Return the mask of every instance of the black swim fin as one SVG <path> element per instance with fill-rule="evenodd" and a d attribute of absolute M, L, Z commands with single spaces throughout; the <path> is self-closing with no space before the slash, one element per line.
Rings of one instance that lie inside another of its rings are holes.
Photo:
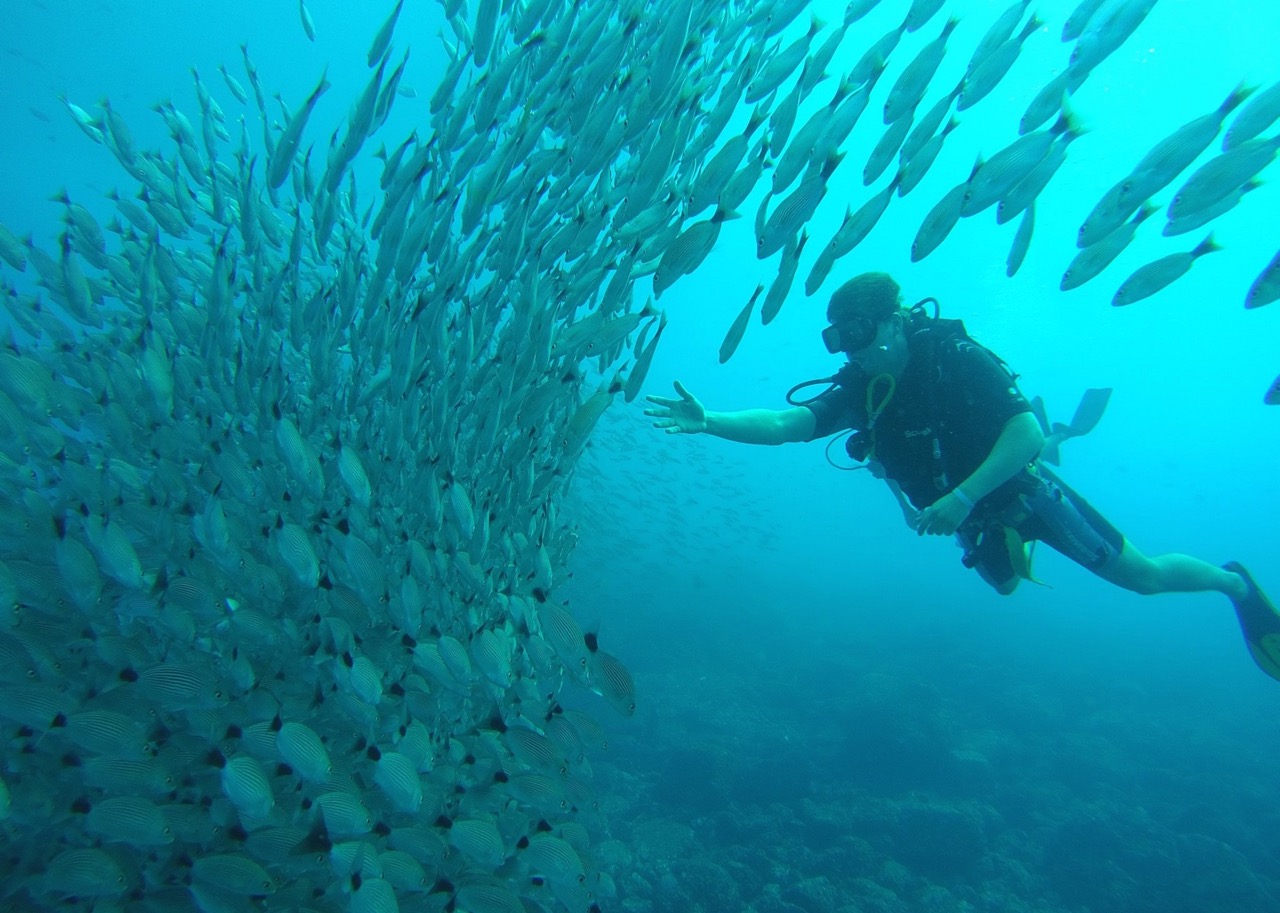
<path fill-rule="evenodd" d="M 1055 466 L 1060 464 L 1059 445 L 1063 437 L 1055 433 L 1057 429 L 1051 428 L 1043 398 L 1037 395 L 1030 400 L 1029 404 L 1045 438 L 1046 439 L 1038 458 Z"/>
<path fill-rule="evenodd" d="M 1043 402 L 1038 396 L 1031 401 L 1032 410 L 1045 436 L 1045 441 L 1040 454 L 1040 459 L 1052 465 L 1060 465 L 1059 448 L 1062 442 L 1072 438 L 1083 436 L 1094 429 L 1104 413 L 1112 392 L 1112 388 L 1090 388 L 1085 391 L 1077 407 L 1070 424 L 1055 422 L 1050 426 Z"/>
<path fill-rule="evenodd" d="M 1256 664 L 1269 676 L 1280 681 L 1280 615 L 1246 569 L 1237 562 L 1228 562 L 1223 568 L 1242 577 L 1248 586 L 1248 593 L 1244 598 L 1233 603 L 1248 648 Z"/>
<path fill-rule="evenodd" d="M 1029 402 L 1033 415 L 1037 420 L 1042 431 L 1046 436 L 1050 434 L 1051 430 L 1044 401 L 1041 396 L 1035 395 Z"/>
<path fill-rule="evenodd" d="M 1112 392 L 1112 388 L 1090 388 L 1085 391 L 1068 428 L 1071 437 L 1083 436 L 1093 430 L 1104 413 Z"/>

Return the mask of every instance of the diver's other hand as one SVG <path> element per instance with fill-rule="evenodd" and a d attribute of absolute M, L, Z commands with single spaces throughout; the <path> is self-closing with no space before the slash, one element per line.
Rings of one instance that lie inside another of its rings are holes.
<path fill-rule="evenodd" d="M 948 493 L 919 512 L 915 528 L 919 535 L 953 535 L 969 514 L 970 510 L 955 494 Z"/>
<path fill-rule="evenodd" d="M 706 431 L 706 411 L 702 404 L 677 380 L 673 385 L 680 398 L 674 399 L 652 395 L 646 397 L 648 402 L 653 403 L 655 407 L 644 410 L 644 414 L 655 418 L 653 426 L 670 434 L 683 433 L 693 434 Z"/>

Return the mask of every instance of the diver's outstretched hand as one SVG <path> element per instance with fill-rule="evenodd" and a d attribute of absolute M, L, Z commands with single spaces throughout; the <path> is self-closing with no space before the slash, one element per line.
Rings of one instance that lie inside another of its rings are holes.
<path fill-rule="evenodd" d="M 644 414 L 655 418 L 654 427 L 665 431 L 669 434 L 686 433 L 690 434 L 703 432 L 706 428 L 706 411 L 702 404 L 691 394 L 687 391 L 679 381 L 674 381 L 674 387 L 681 399 L 674 399 L 652 395 L 646 397 L 647 401 L 654 404 L 655 408 L 644 409 Z"/>

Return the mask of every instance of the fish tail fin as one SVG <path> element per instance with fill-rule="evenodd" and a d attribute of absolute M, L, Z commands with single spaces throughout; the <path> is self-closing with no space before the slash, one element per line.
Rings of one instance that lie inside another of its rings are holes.
<path fill-rule="evenodd" d="M 1219 113 L 1225 117 L 1257 90 L 1258 86 L 1254 85 L 1247 85 L 1243 80 L 1237 84 L 1218 109 Z"/>
<path fill-rule="evenodd" d="M 151 595 L 161 595 L 167 590 L 169 583 L 168 571 L 166 565 L 162 565 L 155 574 L 149 590 Z"/>
<path fill-rule="evenodd" d="M 1222 245 L 1217 243 L 1212 232 L 1192 251 L 1194 257 L 1198 257 L 1208 253 L 1219 251 L 1223 249 Z"/>
<path fill-rule="evenodd" d="M 828 178 L 834 171 L 845 157 L 847 153 L 839 151 L 833 151 L 827 158 L 822 167 L 821 174 L 824 179 Z"/>
<path fill-rule="evenodd" d="M 1069 137 L 1076 138 L 1087 131 L 1079 116 L 1070 106 L 1068 96 L 1064 95 L 1058 119 L 1050 130 L 1056 134 L 1064 134 Z"/>
<path fill-rule="evenodd" d="M 983 155 L 979 153 L 972 168 L 969 176 L 966 181 L 966 183 L 971 182 L 981 169 L 985 162 Z"/>

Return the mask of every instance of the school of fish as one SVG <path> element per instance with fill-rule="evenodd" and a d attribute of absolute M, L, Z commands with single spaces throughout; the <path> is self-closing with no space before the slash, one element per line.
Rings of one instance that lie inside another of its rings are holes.
<path fill-rule="evenodd" d="M 445 0 L 451 60 L 414 133 L 367 152 L 402 89 L 408 53 L 393 50 L 400 0 L 370 43 L 368 82 L 326 144 L 307 133 L 327 75 L 277 124 L 247 46 L 217 86 L 193 70 L 199 111 L 157 104 L 173 145 L 143 150 L 107 99 L 94 111 L 62 99 L 84 134 L 107 150 L 137 189 L 110 192 L 115 215 L 104 225 L 66 192 L 56 195 L 66 224 L 52 252 L 0 225 L 7 335 L 0 359 L 0 560 L 1 902 L 21 909 L 397 911 L 402 903 L 486 913 L 607 908 L 616 888 L 591 853 L 604 823 L 590 788 L 590 752 L 605 746 L 602 724 L 560 700 L 575 681 L 625 715 L 636 709 L 633 677 L 559 597 L 576 535 L 560 504 L 597 422 L 617 397 L 637 396 L 667 321 L 652 300 L 637 305 L 637 283 L 650 279 L 655 297 L 699 267 L 758 184 L 768 188 L 755 216 L 757 255 L 782 254 L 776 281 L 756 289 L 719 350 L 730 359 L 758 303 L 767 324 L 789 296 L 804 251 L 819 250 L 804 287 L 811 296 L 896 197 L 913 190 L 965 110 L 987 96 L 1044 24 L 1018 0 L 987 31 L 961 80 L 916 120 L 956 23 L 951 18 L 906 62 L 890 58 L 906 34 L 928 27 L 943 0 L 913 0 L 897 28 L 871 41 L 848 72 L 831 73 L 836 54 L 877 0 L 853 0 L 835 25 L 803 21 L 804 0 L 650 2 Z M 1241 90 L 1155 147 L 1094 209 L 1062 287 L 1078 286 L 1104 270 L 1156 208 L 1150 198 L 1198 159 L 1239 106 L 1224 146 L 1173 193 L 1168 234 L 1199 227 L 1240 200 L 1280 147 L 1262 135 L 1280 115 L 1280 90 Z M 1022 216 L 1008 268 L 1013 274 L 1030 244 L 1035 201 L 1080 133 L 1065 100 L 1140 24 L 1154 0 L 1085 1 L 1066 23 L 1071 60 L 1022 119 L 1022 136 L 981 162 L 930 211 L 910 249 L 915 260 L 935 249 L 960 219 L 994 208 L 1002 221 Z M 808 226 L 882 75 L 897 70 L 863 177 L 871 185 L 898 155 L 897 173 L 823 244 L 809 245 Z M 1114 304 L 1130 304 L 1168 285 L 1216 246 L 1211 235 L 1192 250 L 1147 264 L 1119 286 Z M 1280 253 L 1248 291 L 1249 308 L 1280 298 Z M 372 200 L 361 207 L 352 164 L 376 156 L 383 166 Z M 825 84 L 833 97 L 806 119 L 799 106 Z"/>

